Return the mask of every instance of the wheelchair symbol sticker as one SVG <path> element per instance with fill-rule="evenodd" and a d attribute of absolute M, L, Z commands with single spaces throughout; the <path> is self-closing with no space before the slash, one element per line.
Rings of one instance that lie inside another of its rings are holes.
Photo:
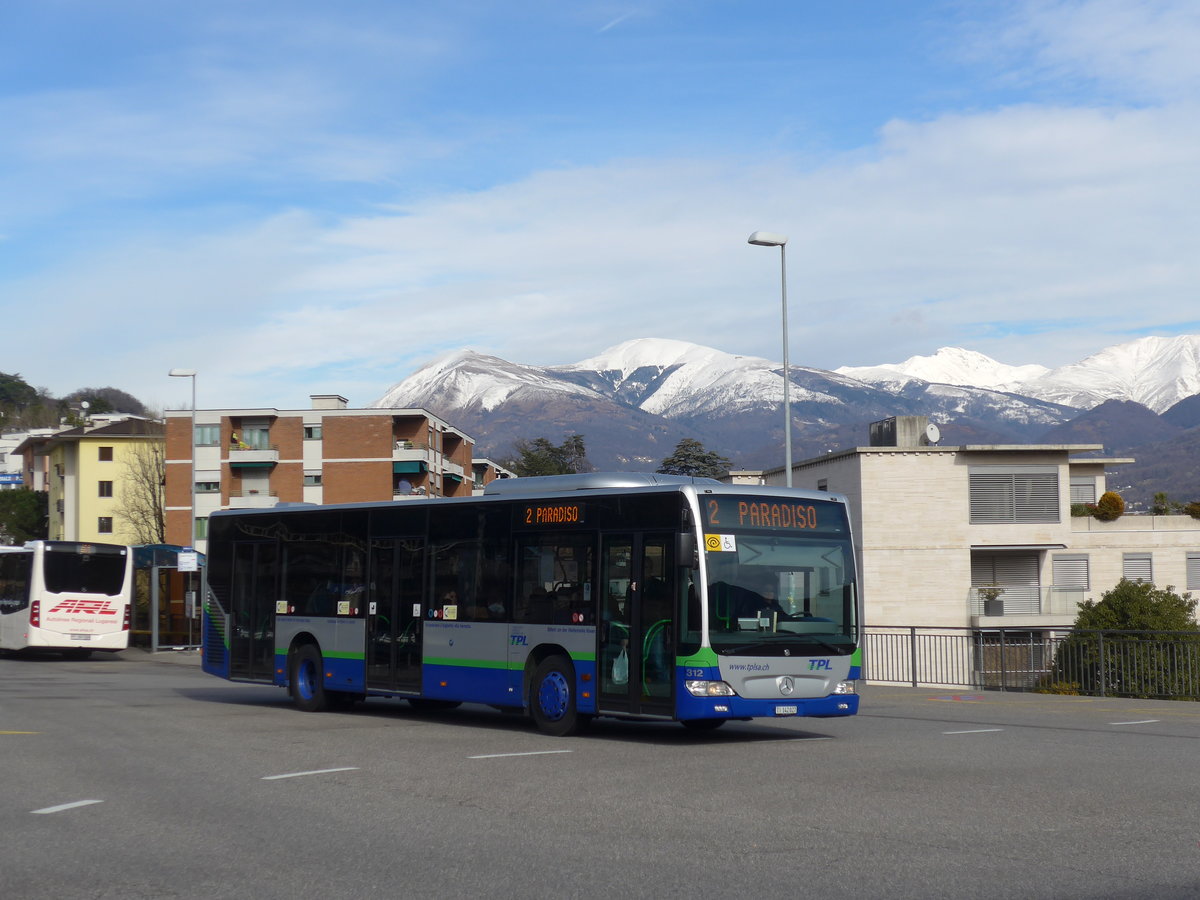
<path fill-rule="evenodd" d="M 705 546 L 707 551 L 712 552 L 732 552 L 736 551 L 736 540 L 734 535 L 705 534 Z"/>

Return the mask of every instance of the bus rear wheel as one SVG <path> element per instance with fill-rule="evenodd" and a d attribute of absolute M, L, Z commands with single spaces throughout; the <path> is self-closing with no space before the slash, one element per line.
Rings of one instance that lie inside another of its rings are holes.
<path fill-rule="evenodd" d="M 554 736 L 565 736 L 578 733 L 585 729 L 590 722 L 590 716 L 578 712 L 574 684 L 574 668 L 568 659 L 558 654 L 545 659 L 536 667 L 531 681 L 530 696 L 530 709 L 535 725 L 544 733 Z"/>
<path fill-rule="evenodd" d="M 322 657 L 319 650 L 310 643 L 298 647 L 292 656 L 289 677 L 289 687 L 293 700 L 300 709 L 307 712 L 316 712 L 328 710 L 331 705 L 331 699 L 324 686 L 323 675 Z"/>

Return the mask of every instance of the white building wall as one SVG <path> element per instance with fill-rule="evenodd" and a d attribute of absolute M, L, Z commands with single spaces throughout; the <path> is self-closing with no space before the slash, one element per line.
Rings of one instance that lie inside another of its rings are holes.
<path fill-rule="evenodd" d="M 1072 463 L 1067 449 L 926 447 L 914 448 L 870 447 L 806 461 L 794 468 L 793 485 L 807 490 L 821 487 L 848 496 L 858 552 L 867 626 L 996 627 L 1064 627 L 1074 620 L 1074 595 L 1059 598 L 1068 608 L 1055 612 L 1046 607 L 1041 614 L 984 618 L 972 615 L 970 603 L 972 554 L 1023 553 L 1037 555 L 1040 592 L 1048 600 L 1053 582 L 1054 554 L 1085 553 L 1089 560 L 1089 589 L 1082 599 L 1098 600 L 1120 580 L 1125 553 L 1152 553 L 1154 584 L 1186 591 L 1186 554 L 1200 552 L 1200 521 L 1187 516 L 1124 516 L 1112 523 L 1070 516 L 1070 475 L 1095 475 L 1099 493 L 1105 489 L 1103 465 Z M 970 524 L 969 470 L 975 466 L 1055 466 L 1058 470 L 1059 514 L 1057 522 Z"/>

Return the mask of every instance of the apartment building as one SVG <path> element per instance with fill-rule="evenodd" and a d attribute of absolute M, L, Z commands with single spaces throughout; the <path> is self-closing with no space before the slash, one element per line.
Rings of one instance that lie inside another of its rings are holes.
<path fill-rule="evenodd" d="M 12 453 L 22 456 L 22 483 L 34 490 L 47 490 L 49 508 L 48 537 L 53 540 L 70 540 L 133 544 L 139 542 L 137 530 L 129 516 L 139 515 L 133 509 L 146 507 L 135 494 L 144 487 L 134 473 L 154 465 L 163 441 L 163 427 L 160 423 L 137 417 L 105 417 L 81 426 L 47 433 L 41 429 L 29 435 Z"/>
<path fill-rule="evenodd" d="M 495 461 L 485 458 L 472 460 L 473 482 L 472 494 L 477 495 L 482 495 L 486 485 L 494 480 L 517 477 L 513 472 Z"/>
<path fill-rule="evenodd" d="M 923 626 L 1051 630 L 1072 625 L 1080 600 L 1098 600 L 1123 577 L 1191 591 L 1200 590 L 1200 522 L 1188 516 L 1124 516 L 1110 523 L 1071 514 L 1071 504 L 1094 502 L 1108 487 L 1106 469 L 1134 464 L 1135 459 L 1100 457 L 1101 445 L 938 445 L 938 433 L 924 417 L 900 417 L 873 424 L 871 444 L 798 462 L 793 465 L 793 486 L 846 494 L 861 561 L 866 623 L 870 626 Z M 761 473 L 739 472 L 733 483 L 785 484 L 781 468 Z"/>
<path fill-rule="evenodd" d="M 193 546 L 204 551 L 208 516 L 218 508 L 265 508 L 284 502 L 336 503 L 472 496 L 474 439 L 427 411 L 418 409 L 350 409 L 344 396 L 313 394 L 309 410 L 219 409 L 195 411 L 195 469 L 192 477 L 192 410 L 170 410 L 166 414 L 166 526 L 168 543 Z M 190 535 L 192 483 L 195 491 L 195 533 Z"/>

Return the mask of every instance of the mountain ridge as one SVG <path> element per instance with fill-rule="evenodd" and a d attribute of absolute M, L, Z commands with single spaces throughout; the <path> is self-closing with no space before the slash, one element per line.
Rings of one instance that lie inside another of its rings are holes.
<path fill-rule="evenodd" d="M 372 407 L 425 407 L 476 437 L 478 454 L 504 459 L 519 441 L 542 435 L 554 441 L 573 434 L 584 434 L 590 461 L 601 468 L 652 471 L 685 436 L 730 459 L 735 468 L 770 468 L 782 463 L 783 367 L 766 358 L 738 355 L 678 340 L 646 338 L 627 341 L 575 363 L 555 366 L 526 365 L 467 349 L 442 354 L 387 390 Z M 1197 415 L 1185 396 L 1157 411 L 1127 395 L 1133 391 L 1162 405 L 1200 378 L 1200 364 L 1186 368 L 1193 346 L 1200 352 L 1200 337 L 1106 349 L 1070 367 L 1007 366 L 975 352 L 942 347 L 942 371 L 927 356 L 911 367 L 931 376 L 962 379 L 973 371 L 981 374 L 984 386 L 929 380 L 895 367 L 865 367 L 869 378 L 803 366 L 790 366 L 793 459 L 797 461 L 834 450 L 867 443 L 868 423 L 895 415 L 927 415 L 940 426 L 945 444 L 1060 442 L 1099 443 L 1116 452 L 1153 441 L 1175 455 L 1179 432 Z M 1006 389 L 1024 376 L 1039 386 L 1043 397 Z M 1087 399 L 1090 404 L 1077 406 L 1048 399 L 1055 396 Z M 1156 365 L 1158 349 L 1169 353 L 1166 365 Z M 1158 414 L 1178 407 L 1174 421 Z M 1056 382 L 1051 376 L 1066 369 L 1069 377 Z M 1079 419 L 1098 407 L 1101 414 Z"/>

